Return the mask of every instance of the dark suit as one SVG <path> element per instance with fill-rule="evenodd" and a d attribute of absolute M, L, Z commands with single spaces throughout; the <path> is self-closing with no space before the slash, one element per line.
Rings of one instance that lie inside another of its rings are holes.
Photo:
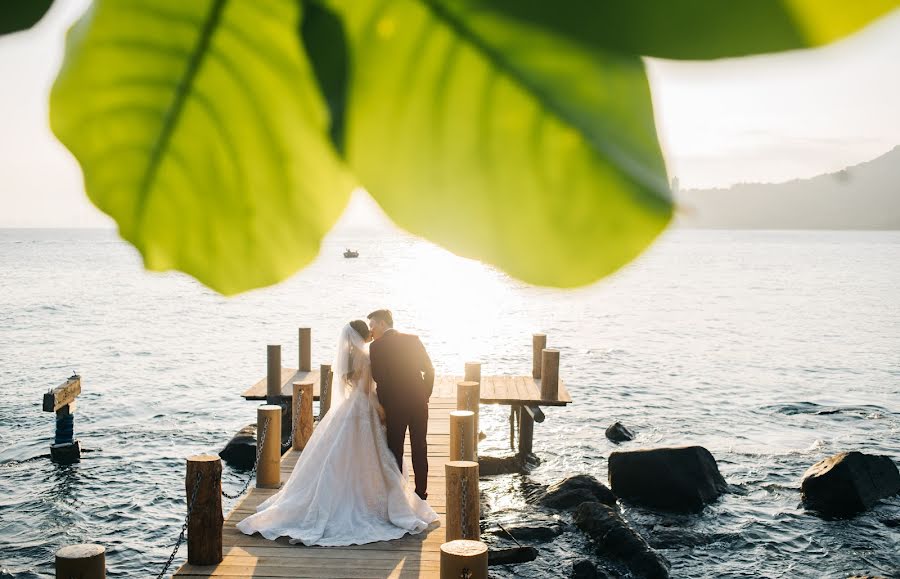
<path fill-rule="evenodd" d="M 377 396 L 385 411 L 388 446 L 396 457 L 398 465 L 402 471 L 404 445 L 407 428 L 409 429 L 412 460 L 415 477 L 415 491 L 422 498 L 427 497 L 427 445 L 428 401 L 432 393 L 434 381 L 434 368 L 426 350 L 417 336 L 398 332 L 392 329 L 370 344 L 370 355 L 372 374 L 377 386 Z"/>

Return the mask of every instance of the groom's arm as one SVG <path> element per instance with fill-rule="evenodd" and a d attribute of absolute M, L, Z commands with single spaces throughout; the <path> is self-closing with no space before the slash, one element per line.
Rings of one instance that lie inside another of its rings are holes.
<path fill-rule="evenodd" d="M 431 397 L 435 378 L 435 373 L 433 365 L 420 339 L 416 337 L 417 358 L 419 363 L 420 370 L 423 374 L 426 391 L 429 398 Z"/>

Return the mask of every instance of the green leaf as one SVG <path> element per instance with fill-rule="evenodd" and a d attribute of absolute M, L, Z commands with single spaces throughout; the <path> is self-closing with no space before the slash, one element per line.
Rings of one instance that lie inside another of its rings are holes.
<path fill-rule="evenodd" d="M 467 21 L 474 28 L 487 31 L 498 18 L 512 20 L 525 31 L 534 29 L 561 35 L 573 42 L 597 49 L 672 59 L 710 59 L 815 47 L 846 36 L 900 6 L 900 0 L 644 0 L 635 1 L 615 0 L 594 1 L 576 0 L 490 0 L 432 0 L 458 19 Z"/>
<path fill-rule="evenodd" d="M 334 4 L 344 19 L 353 59 L 345 134 L 348 163 L 370 193 L 398 224 L 459 254 L 488 262 L 529 283 L 567 287 L 591 283 L 633 259 L 666 225 L 672 212 L 666 175 L 657 140 L 648 85 L 641 58 L 590 49 L 536 29 L 525 35 L 518 23 L 495 17 L 489 27 L 477 26 L 436 2 L 423 1 L 367 2 L 348 0 Z"/>
<path fill-rule="evenodd" d="M 0 35 L 7 34 L 27 29 L 40 21 L 52 5 L 53 0 L 3 0 L 2 10 L 0 10 Z"/>
<path fill-rule="evenodd" d="M 301 20 L 300 3 L 293 0 L 259 2 L 215 0 L 98 0 L 68 34 L 65 63 L 51 93 L 51 127 L 80 162 L 91 201 L 117 221 L 121 235 L 139 249 L 149 270 L 180 269 L 222 293 L 229 294 L 278 282 L 315 258 L 322 238 L 345 207 L 353 184 L 327 138 L 329 115 L 297 36 Z"/>

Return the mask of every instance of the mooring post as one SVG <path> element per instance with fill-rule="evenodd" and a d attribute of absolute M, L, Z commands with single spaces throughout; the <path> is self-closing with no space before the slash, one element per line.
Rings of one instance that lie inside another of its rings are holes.
<path fill-rule="evenodd" d="M 479 466 L 477 462 L 471 461 L 451 461 L 445 464 L 446 492 L 446 508 L 447 516 L 446 539 L 450 541 L 461 539 L 479 540 L 480 536 L 480 528 Z"/>
<path fill-rule="evenodd" d="M 449 455 L 450 461 L 472 461 L 476 460 L 475 453 L 474 413 L 467 410 L 450 411 L 450 444 Z"/>
<path fill-rule="evenodd" d="M 532 377 L 537 380 L 541 378 L 542 364 L 542 351 L 546 348 L 547 340 L 547 335 L 542 333 L 533 334 L 533 364 Z"/>
<path fill-rule="evenodd" d="M 320 403 L 319 420 L 321 421 L 325 416 L 330 408 L 330 392 L 332 384 L 333 375 L 331 369 L 331 365 L 327 364 L 322 364 L 320 367 Z"/>
<path fill-rule="evenodd" d="M 488 548 L 483 542 L 471 540 L 454 540 L 442 544 L 440 550 L 440 579 L 488 579 Z"/>
<path fill-rule="evenodd" d="M 223 520 L 221 483 L 222 465 L 219 457 L 211 455 L 196 455 L 187 458 L 185 484 L 187 505 L 189 510 L 187 536 L 188 562 L 195 565 L 212 565 L 220 563 L 223 559 L 223 540 L 222 536 Z"/>
<path fill-rule="evenodd" d="M 282 409 L 280 405 L 265 404 L 258 407 L 257 426 L 257 444 L 263 445 L 258 450 L 256 487 L 261 488 L 278 488 L 280 484 L 280 472 L 281 442 L 280 438 L 281 426 L 281 415 Z"/>
<path fill-rule="evenodd" d="M 481 362 L 465 362 L 465 368 L 464 381 L 471 382 L 481 382 Z"/>
<path fill-rule="evenodd" d="M 303 450 L 312 434 L 313 428 L 313 383 L 309 381 L 303 382 L 293 382 L 293 396 L 292 400 L 293 414 L 293 430 L 294 434 L 292 448 L 295 450 Z"/>
<path fill-rule="evenodd" d="M 275 345 L 271 344 L 267 346 L 267 384 L 266 399 L 268 404 L 279 404 L 281 397 L 281 368 L 281 344 Z"/>
<path fill-rule="evenodd" d="M 559 365 L 560 361 L 560 352 L 556 349 L 544 349 L 542 352 L 541 375 L 541 398 L 544 400 L 558 400 Z"/>
<path fill-rule="evenodd" d="M 533 445 L 533 441 L 534 419 L 521 405 L 518 410 L 519 424 L 519 444 L 518 455 L 520 459 L 525 460 L 532 453 Z"/>
<path fill-rule="evenodd" d="M 76 405 L 76 398 L 81 392 L 81 377 L 74 373 L 67 381 L 44 394 L 42 403 L 43 411 L 56 413 L 56 418 L 54 442 L 50 447 L 52 460 L 61 463 L 71 463 L 80 461 L 80 442 L 74 438 L 74 413 Z"/>
<path fill-rule="evenodd" d="M 480 387 L 480 383 L 473 381 L 465 381 L 457 383 L 457 410 L 466 410 L 474 412 L 474 432 L 478 434 L 479 430 Z M 476 435 L 475 446 L 475 452 L 477 457 L 477 437 Z"/>
<path fill-rule="evenodd" d="M 105 562 L 105 547 L 98 544 L 77 544 L 63 547 L 56 551 L 55 558 L 56 579 L 105 579 L 106 575 Z"/>
<path fill-rule="evenodd" d="M 311 371 L 311 328 L 299 328 L 298 359 L 298 369 L 302 372 L 307 372 Z"/>

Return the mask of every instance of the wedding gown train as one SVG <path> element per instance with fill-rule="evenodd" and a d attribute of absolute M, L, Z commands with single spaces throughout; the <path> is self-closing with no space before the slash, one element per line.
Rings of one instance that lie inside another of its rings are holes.
<path fill-rule="evenodd" d="M 367 346 L 349 326 L 343 330 L 335 367 L 332 407 L 314 431 L 288 480 L 280 491 L 259 505 L 257 512 L 238 523 L 237 528 L 248 536 L 256 532 L 271 541 L 285 535 L 293 543 L 328 546 L 359 544 L 400 538 L 404 535 L 420 533 L 438 518 L 430 506 L 410 490 L 407 477 L 398 468 L 394 456 L 388 448 L 383 426 L 376 410 L 377 398 L 374 391 L 368 361 Z"/>

